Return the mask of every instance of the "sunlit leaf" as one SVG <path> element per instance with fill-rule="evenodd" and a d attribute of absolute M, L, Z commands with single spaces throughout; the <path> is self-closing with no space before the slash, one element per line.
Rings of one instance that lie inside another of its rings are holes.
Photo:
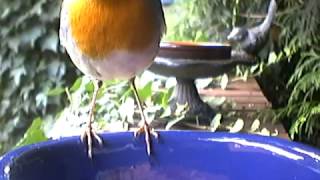
<path fill-rule="evenodd" d="M 47 93 L 48 96 L 56 96 L 60 95 L 65 92 L 65 89 L 61 87 L 56 87 L 56 88 L 49 90 Z"/>
<path fill-rule="evenodd" d="M 163 118 L 172 116 L 173 113 L 172 112 L 170 107 L 167 107 L 163 110 L 165 111 L 161 114 L 160 118 Z"/>
<path fill-rule="evenodd" d="M 176 106 L 176 109 L 174 113 L 176 116 L 181 116 L 185 114 L 187 112 L 189 108 L 189 104 L 186 102 L 186 104 L 178 104 L 177 102 Z"/>
<path fill-rule="evenodd" d="M 260 127 L 260 120 L 256 119 L 257 120 L 254 120 L 251 126 L 250 131 L 253 132 L 257 131 Z"/>
<path fill-rule="evenodd" d="M 122 119 L 122 120 L 126 120 L 131 123 L 133 123 L 133 117 L 135 109 L 135 103 L 133 98 L 127 98 L 125 102 L 124 103 L 120 105 L 119 110 L 120 115 Z"/>
<path fill-rule="evenodd" d="M 210 82 L 211 84 L 213 79 L 211 78 L 206 78 L 204 79 L 198 79 L 196 82 L 197 88 L 202 89 L 207 88 L 210 84 Z"/>
<path fill-rule="evenodd" d="M 16 144 L 16 147 L 27 145 L 40 142 L 48 140 L 47 139 L 47 137 L 46 137 L 44 132 L 42 128 L 42 125 L 43 121 L 39 118 L 38 118 L 34 120 L 33 121 L 31 125 L 25 133 L 23 138 Z"/>
<path fill-rule="evenodd" d="M 181 121 L 186 117 L 182 116 L 180 117 L 179 117 L 171 121 L 167 124 L 165 128 L 166 130 L 170 130 L 174 125 Z"/>
<path fill-rule="evenodd" d="M 169 106 L 171 97 L 172 97 L 173 89 L 174 88 L 170 88 L 163 94 L 161 102 L 161 106 L 165 108 Z"/>
<path fill-rule="evenodd" d="M 275 63 L 277 61 L 277 57 L 276 53 L 273 52 L 269 54 L 268 62 L 271 64 L 271 63 Z"/>
<path fill-rule="evenodd" d="M 211 122 L 211 126 L 210 124 L 211 128 L 211 131 L 215 132 L 220 125 L 221 123 L 222 118 L 222 114 L 218 113 L 218 115 L 217 113 Z"/>
<path fill-rule="evenodd" d="M 81 86 L 82 81 L 82 77 L 79 77 L 73 84 L 71 88 L 70 89 L 71 92 L 77 91 Z"/>
<path fill-rule="evenodd" d="M 265 128 L 263 128 L 259 134 L 265 136 L 270 136 L 271 134 L 269 130 Z"/>
<path fill-rule="evenodd" d="M 244 121 L 241 119 L 237 119 L 235 123 L 229 130 L 230 133 L 235 133 L 239 132 L 243 129 L 244 125 Z"/>
<path fill-rule="evenodd" d="M 220 87 L 223 89 L 227 89 L 226 88 L 228 84 L 228 80 L 229 82 L 228 77 L 228 76 L 229 75 L 225 74 L 221 77 Z"/>
<path fill-rule="evenodd" d="M 92 92 L 94 91 L 94 85 L 92 81 L 91 81 L 89 82 L 85 85 L 85 87 L 86 91 L 91 93 Z"/>
<path fill-rule="evenodd" d="M 152 83 L 151 81 L 147 83 L 142 89 L 138 89 L 138 93 L 140 98 L 141 98 L 142 101 L 144 101 L 148 98 L 151 97 L 152 93 Z"/>

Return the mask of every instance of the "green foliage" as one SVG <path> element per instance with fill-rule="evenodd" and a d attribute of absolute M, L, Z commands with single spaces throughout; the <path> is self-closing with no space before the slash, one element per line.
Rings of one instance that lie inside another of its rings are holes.
<path fill-rule="evenodd" d="M 23 138 L 16 144 L 16 147 L 24 146 L 27 145 L 39 142 L 46 141 L 47 139 L 47 138 L 43 130 L 42 123 L 43 125 L 43 120 L 39 118 L 38 118 L 34 120 L 33 121 L 31 125 L 25 133 Z"/>
<path fill-rule="evenodd" d="M 132 90 L 127 81 L 109 80 L 110 81 L 105 81 L 99 91 L 96 103 L 95 114 L 95 120 L 94 125 L 96 129 L 106 131 L 120 131 L 127 130 L 136 125 L 141 118 L 135 102 Z M 46 133 L 49 138 L 58 138 L 63 136 L 78 135 L 82 132 L 82 127 L 87 121 L 91 103 L 91 98 L 93 93 L 92 84 L 89 78 L 84 76 L 85 77 L 78 78 L 70 88 L 66 88 L 66 92 L 68 96 L 69 104 L 57 116 L 54 120 L 46 125 Z M 160 117 L 169 106 L 169 97 L 171 96 L 173 87 L 163 88 L 162 87 L 164 80 L 146 71 L 144 74 L 136 78 L 136 82 L 139 94 L 145 105 L 145 114 L 150 121 Z M 63 127 L 64 131 L 60 131 Z"/>
<path fill-rule="evenodd" d="M 292 126 L 290 129 L 290 134 L 292 138 L 297 134 L 304 139 L 310 139 L 316 136 L 319 132 L 320 121 L 318 112 L 320 97 L 319 98 L 320 76 L 320 38 L 319 34 L 320 30 L 320 1 L 316 0 L 307 0 L 303 1 L 289 0 L 281 0 L 277 1 L 278 7 L 275 23 L 278 27 L 275 27 L 271 33 L 272 43 L 272 49 L 266 49 L 267 54 L 260 57 L 260 63 L 250 68 L 245 68 L 237 67 L 237 74 L 245 78 L 253 73 L 263 73 L 267 72 L 268 76 L 262 80 L 275 83 L 273 93 L 277 93 L 275 98 L 282 102 L 287 103 L 286 107 L 281 108 L 277 117 L 285 121 L 289 121 Z M 262 21 L 269 3 L 269 1 L 252 0 L 248 1 L 230 0 L 217 1 L 203 0 L 189 0 L 187 1 L 178 1 L 176 6 L 166 10 L 171 16 L 167 15 L 168 27 L 168 33 L 165 39 L 172 40 L 211 41 L 221 42 L 225 41 L 226 35 L 234 25 L 243 26 L 252 26 Z M 278 36 L 277 31 L 281 32 Z"/>
<path fill-rule="evenodd" d="M 233 17 L 232 8 L 236 0 L 225 0 L 221 1 L 203 0 L 177 0 L 174 6 L 167 9 L 165 9 L 168 29 L 165 39 L 168 40 L 173 40 L 177 41 L 181 40 L 188 41 L 206 41 L 211 40 L 216 42 L 220 42 L 225 40 L 227 35 L 227 29 L 230 29 L 231 22 Z"/>
<path fill-rule="evenodd" d="M 292 125 L 290 129 L 290 135 L 292 138 L 296 137 L 301 140 L 312 142 L 316 138 L 320 131 L 320 116 L 319 112 L 320 102 L 320 50 L 320 38 L 319 34 L 320 28 L 320 21 L 318 17 L 320 16 L 320 1 L 316 0 L 298 1 L 291 1 L 283 1 L 284 10 L 278 17 L 279 22 L 282 26 L 283 32 L 281 37 L 282 41 L 283 52 L 278 55 L 279 59 L 285 57 L 288 61 L 296 64 L 296 67 L 287 85 L 288 88 L 292 89 L 290 97 L 288 100 L 288 105 L 280 110 L 278 116 L 281 119 L 286 119 L 291 120 Z"/>
<path fill-rule="evenodd" d="M 246 1 L 232 0 L 222 0 L 218 1 L 206 0 L 176 0 L 176 3 L 171 7 L 165 9 L 168 30 L 165 39 L 170 40 L 178 41 L 182 40 L 187 41 L 202 41 L 225 42 L 226 38 L 232 27 L 236 25 L 241 26 L 252 26 L 263 20 L 250 17 L 250 13 L 260 12 L 266 12 L 269 2 L 257 0 Z"/>
<path fill-rule="evenodd" d="M 59 44 L 58 34 L 60 1 L 48 0 L 0 0 L 0 65 L 0 145 L 1 143 L 0 153 L 12 146 L 23 135 L 25 130 L 31 123 L 34 118 L 41 116 L 45 120 L 53 117 L 52 113 L 60 109 L 64 103 L 62 96 L 50 97 L 62 91 L 54 88 L 63 86 L 68 81 L 73 81 L 76 74 L 75 68 L 69 65 L 71 64 Z"/>
<path fill-rule="evenodd" d="M 205 41 L 226 43 L 227 39 L 226 38 L 228 34 L 234 26 L 246 26 L 250 27 L 260 23 L 263 19 L 269 5 L 269 1 L 253 0 L 248 1 L 230 0 L 222 0 L 218 1 L 208 0 L 176 0 L 176 3 L 171 7 L 166 8 L 165 12 L 167 24 L 167 33 L 164 39 L 167 41 L 194 41 L 198 42 Z M 258 59 L 260 63 L 250 67 L 246 66 L 239 66 L 231 72 L 228 72 L 245 79 L 254 74 L 258 74 L 262 72 L 266 66 L 272 62 L 272 58 L 268 59 L 270 49 L 272 49 L 272 43 L 270 42 L 268 47 L 264 51 Z"/>
<path fill-rule="evenodd" d="M 23 135 L 26 128 L 30 126 L 19 145 L 32 143 L 50 137 L 54 138 L 70 135 L 80 135 L 81 127 L 87 119 L 93 90 L 93 85 L 87 77 L 77 77 L 76 68 L 72 65 L 63 50 L 58 44 L 58 33 L 60 1 L 48 0 L 0 0 L 0 7 L 0 122 L 0 154 L 16 143 L 19 138 Z M 307 134 L 308 138 L 316 136 L 320 128 L 319 117 L 320 107 L 319 89 L 320 85 L 319 78 L 320 57 L 319 34 L 320 1 L 316 0 L 297 1 L 293 0 L 280 0 L 276 23 L 281 27 L 282 31 L 279 42 L 280 50 L 272 53 L 265 57 L 266 61 L 252 67 L 250 71 L 240 71 L 242 76 L 247 77 L 251 73 L 264 70 L 266 66 L 272 65 L 280 61 L 287 61 L 297 65 L 294 73 L 291 77 L 287 86 L 292 92 L 287 106 L 279 110 L 277 118 L 292 120 L 291 136 Z M 252 0 L 248 1 L 232 0 L 215 1 L 211 0 L 177 0 L 177 5 L 165 9 L 168 29 L 165 39 L 170 40 L 211 41 L 224 42 L 229 31 L 235 25 L 254 25 L 263 19 L 253 17 L 252 13 L 264 14 L 269 1 Z M 140 119 L 130 87 L 126 81 L 105 81 L 98 95 L 95 125 L 98 129 L 115 131 L 128 129 L 132 125 L 136 126 L 135 121 Z M 172 92 L 173 86 L 166 86 L 165 79 L 145 73 L 137 79 L 138 90 L 146 106 L 146 114 L 149 119 L 163 118 L 172 114 L 169 110 L 169 103 Z M 280 75 L 288 73 L 286 68 L 279 68 Z M 179 122 L 181 117 L 177 117 L 169 125 Z M 35 116 L 44 120 L 37 119 L 30 125 Z M 227 81 L 226 76 L 222 82 Z M 222 117 L 216 117 L 217 121 Z"/>
<path fill-rule="evenodd" d="M 50 122 L 46 126 L 46 133 L 48 137 L 53 138 L 57 138 L 62 136 L 79 135 L 82 131 L 82 127 L 86 122 L 88 118 L 89 111 L 91 107 L 91 100 L 93 93 L 93 85 L 91 81 L 88 77 L 84 76 L 79 78 L 78 78 L 70 88 L 65 88 L 64 94 L 68 94 L 67 95 L 69 102 L 59 114 Z M 106 124 L 121 122 L 121 112 L 119 110 L 124 103 L 125 105 L 126 98 L 130 89 L 129 85 L 125 82 L 119 81 L 107 81 L 103 83 L 98 94 L 96 107 L 95 110 L 95 124 L 96 128 L 101 129 L 105 129 Z M 134 105 L 133 107 L 127 107 L 127 111 L 134 109 Z"/>

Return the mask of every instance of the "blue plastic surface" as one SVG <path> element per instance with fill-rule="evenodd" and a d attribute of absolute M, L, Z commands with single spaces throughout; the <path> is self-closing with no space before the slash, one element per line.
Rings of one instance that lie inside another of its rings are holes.
<path fill-rule="evenodd" d="M 130 180 L 173 180 L 177 179 L 194 180 L 240 180 L 273 180 L 277 179 L 282 180 L 320 180 L 320 151 L 311 147 L 276 138 L 242 134 L 217 133 L 185 131 L 161 131 L 159 141 L 154 141 L 154 155 L 149 158 L 146 154 L 143 136 L 134 140 L 132 132 L 102 134 L 105 146 L 101 148 L 94 148 L 94 159 L 90 160 L 87 156 L 84 145 L 80 142 L 79 137 L 64 138 L 59 140 L 50 141 L 20 148 L 11 152 L 0 158 L 0 180 L 6 179 L 17 180 L 111 180 L 119 179 Z"/>

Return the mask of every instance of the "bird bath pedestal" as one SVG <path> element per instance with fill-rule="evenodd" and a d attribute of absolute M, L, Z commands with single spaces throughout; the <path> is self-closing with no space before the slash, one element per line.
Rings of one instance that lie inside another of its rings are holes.
<path fill-rule="evenodd" d="M 158 55 L 154 62 L 149 69 L 151 71 L 157 74 L 168 76 L 175 77 L 177 81 L 177 85 L 174 92 L 174 96 L 170 104 L 173 112 L 177 108 L 177 104 L 182 105 L 188 104 L 188 111 L 185 118 L 192 119 L 196 118 L 200 124 L 209 124 L 211 119 L 215 116 L 215 111 L 207 104 L 201 100 L 194 82 L 196 78 L 200 78 L 215 77 L 227 72 L 237 65 L 240 64 L 253 64 L 254 60 L 249 56 L 244 53 L 231 51 L 231 46 L 223 44 L 203 43 L 193 43 L 172 42 L 168 43 L 161 43 Z"/>

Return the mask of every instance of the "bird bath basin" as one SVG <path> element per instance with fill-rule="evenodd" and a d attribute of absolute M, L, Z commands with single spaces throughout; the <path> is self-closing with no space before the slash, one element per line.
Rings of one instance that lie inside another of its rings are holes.
<path fill-rule="evenodd" d="M 255 62 L 253 58 L 241 52 L 232 51 L 230 46 L 226 44 L 210 43 L 175 42 L 164 42 L 160 44 L 160 49 L 157 57 L 149 69 L 150 71 L 161 75 L 175 77 L 177 81 L 177 85 L 175 89 L 174 97 L 171 103 L 171 107 L 174 112 L 177 104 L 183 105 L 188 104 L 189 110 L 187 113 L 187 117 L 197 117 L 201 124 L 208 124 L 215 114 L 214 110 L 207 104 L 202 101 L 199 95 L 196 87 L 194 83 L 195 79 L 200 78 L 214 77 L 220 75 L 229 71 L 237 65 L 241 64 L 246 65 L 251 65 Z"/>
<path fill-rule="evenodd" d="M 103 180 L 107 179 L 114 180 L 145 180 L 149 179 L 158 180 L 175 180 L 179 179 L 188 180 L 200 179 L 205 180 L 236 180 L 240 179 L 251 180 L 261 179 L 272 180 L 276 179 L 283 180 L 293 179 L 298 180 L 305 180 L 320 179 L 320 151 L 304 145 L 276 138 L 253 135 L 186 131 L 165 131 L 160 133 L 159 142 L 154 142 L 154 155 L 148 159 L 145 150 L 143 136 L 135 141 L 131 132 L 102 134 L 105 143 L 104 147 L 94 149 L 94 157 L 91 161 L 87 156 L 84 146 L 77 137 L 65 138 L 23 147 L 8 153 L 0 158 L 0 180 L 23 180 Z"/>

